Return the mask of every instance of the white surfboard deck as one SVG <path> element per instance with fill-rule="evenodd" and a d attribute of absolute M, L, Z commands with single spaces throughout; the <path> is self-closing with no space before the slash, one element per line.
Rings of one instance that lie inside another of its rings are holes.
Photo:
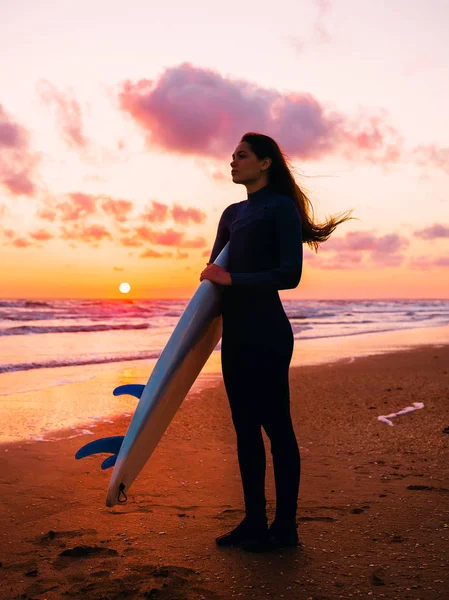
<path fill-rule="evenodd" d="M 150 457 L 181 404 L 222 335 L 221 299 L 223 287 L 208 280 L 203 280 L 188 304 L 159 358 L 143 391 L 120 448 L 112 474 L 107 494 L 106 504 L 109 508 L 116 504 L 122 491 L 126 493 Z M 228 243 L 224 248 L 214 262 L 219 266 L 226 269 L 228 257 Z"/>

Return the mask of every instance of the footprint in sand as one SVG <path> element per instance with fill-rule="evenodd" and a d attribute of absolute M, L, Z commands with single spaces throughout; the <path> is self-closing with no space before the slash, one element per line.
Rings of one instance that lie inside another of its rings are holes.
<path fill-rule="evenodd" d="M 93 529 L 85 529 L 81 530 L 59 531 L 50 530 L 46 533 L 33 538 L 26 540 L 32 543 L 45 546 L 51 543 L 55 540 L 59 541 L 64 538 L 71 538 L 80 537 L 87 534 L 95 534 L 98 532 Z"/>

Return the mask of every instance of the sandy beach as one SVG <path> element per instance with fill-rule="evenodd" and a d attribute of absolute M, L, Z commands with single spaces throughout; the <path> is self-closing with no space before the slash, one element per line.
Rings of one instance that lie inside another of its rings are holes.
<path fill-rule="evenodd" d="M 97 437 L 125 433 L 130 416 L 97 425 L 94 436 L 71 437 L 73 430 L 59 432 L 60 442 L 39 441 L 8 443 L 0 446 L 0 570 L 2 599 L 40 599 L 80 598 L 99 599 L 155 598 L 165 600 L 279 598 L 313 600 L 357 598 L 426 599 L 448 598 L 449 580 L 449 435 L 443 432 L 449 425 L 449 345 L 440 345 L 313 366 L 290 368 L 292 416 L 303 462 L 298 514 L 302 547 L 255 555 L 236 549 L 216 548 L 215 537 L 236 525 L 244 514 L 233 427 L 223 383 L 187 397 L 149 462 L 130 490 L 127 503 L 108 510 L 104 504 L 111 471 L 100 471 L 101 456 L 75 461 L 74 454 L 80 446 Z M 274 514 L 274 483 L 269 442 L 264 433 L 267 451 L 266 487 L 270 521 Z M 424 402 L 424 408 L 394 419 L 392 427 L 376 418 L 400 410 L 414 402 Z M 96 392 L 89 380 L 68 385 L 74 406 L 79 397 Z M 112 389 L 116 378 L 111 372 L 108 390 Z"/>

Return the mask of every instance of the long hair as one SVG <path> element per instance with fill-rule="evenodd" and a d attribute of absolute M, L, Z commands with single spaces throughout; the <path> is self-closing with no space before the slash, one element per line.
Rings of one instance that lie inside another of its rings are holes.
<path fill-rule="evenodd" d="M 263 134 L 248 132 L 243 135 L 240 141 L 248 143 L 253 151 L 260 160 L 269 157 L 272 161 L 268 171 L 268 184 L 279 193 L 291 197 L 295 202 L 302 220 L 302 227 L 303 241 L 317 252 L 319 244 L 327 240 L 338 225 L 350 219 L 351 210 L 332 216 L 324 223 L 315 223 L 313 207 L 309 199 L 296 182 L 291 172 L 291 168 L 286 156 L 272 138 Z"/>

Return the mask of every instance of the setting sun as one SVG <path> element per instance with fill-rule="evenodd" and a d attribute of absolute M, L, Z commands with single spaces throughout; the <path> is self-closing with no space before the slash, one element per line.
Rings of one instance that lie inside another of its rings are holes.
<path fill-rule="evenodd" d="M 131 286 L 128 283 L 124 282 L 120 284 L 119 288 L 120 292 L 125 294 L 129 292 L 131 290 Z"/>

